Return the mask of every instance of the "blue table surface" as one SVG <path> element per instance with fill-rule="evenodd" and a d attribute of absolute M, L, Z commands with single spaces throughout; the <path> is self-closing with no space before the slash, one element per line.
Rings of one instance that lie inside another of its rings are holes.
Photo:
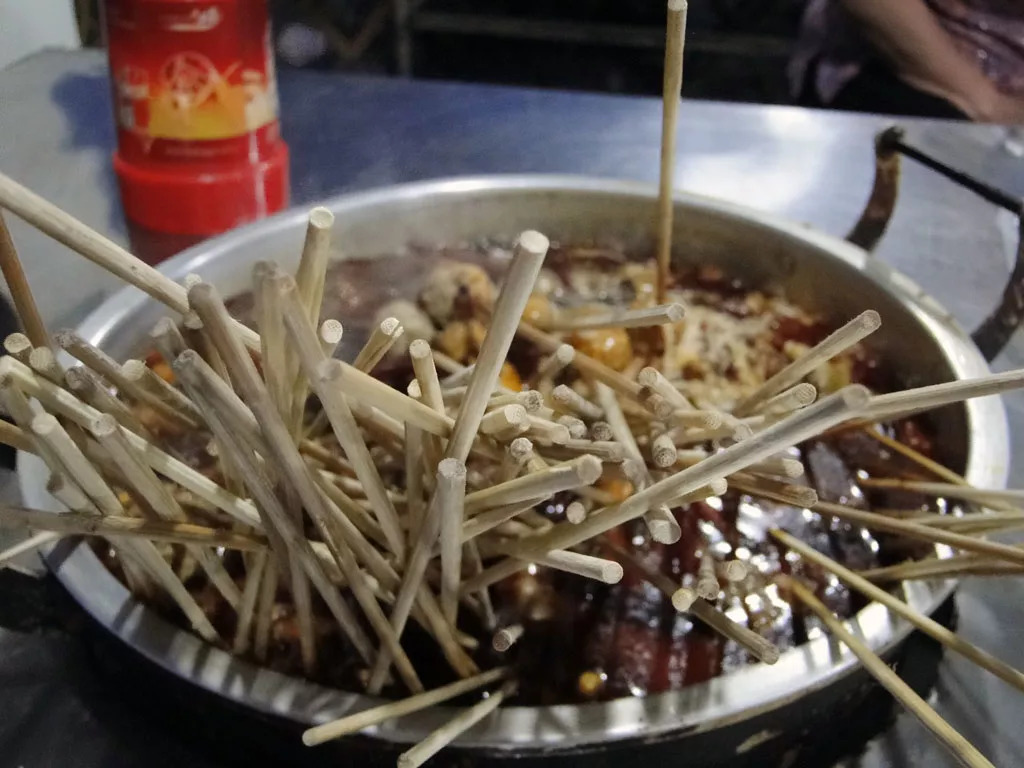
<path fill-rule="evenodd" d="M 564 173 L 656 181 L 662 110 L 656 99 L 413 81 L 286 70 L 279 73 L 283 131 L 292 152 L 293 203 L 303 204 L 346 191 L 441 176 L 506 173 Z M 857 217 L 872 183 L 872 136 L 892 118 L 778 107 L 683 101 L 676 178 L 680 189 L 721 197 L 842 235 Z M 107 71 L 101 53 L 52 51 L 28 58 L 0 72 L 0 169 L 122 243 L 125 229 L 110 162 L 114 141 Z M 66 637 L 0 631 L 0 766 L 211 765 L 187 745 L 172 741 L 158 726 L 106 699 L 87 671 L 87 662 Z M 983 319 L 1001 292 L 1016 238 L 1015 219 L 908 163 L 896 218 L 878 253 L 943 302 L 968 328 Z M 1021 700 L 965 661 L 947 658 L 934 697 L 938 709 L 999 765 L 1024 765 Z M 72 324 L 118 284 L 115 280 L 15 220 L 10 225 L 37 295 L 43 296 L 48 321 L 55 327 Z M 1024 194 L 1021 136 L 1003 127 L 903 119 L 913 141 L 1014 194 Z M 963 635 L 1024 668 L 1024 588 L 1007 584 L 996 590 L 968 580 L 959 597 Z M 953 764 L 909 716 L 902 716 L 891 731 L 845 765 L 868 767 Z M 1006 398 L 1015 444 L 1024 433 L 1024 397 Z M 993 365 L 997 370 L 1024 365 L 1024 347 L 1019 336 Z M 1018 447 L 1012 462 L 1012 476 L 1024 480 L 1024 453 Z M 5 499 L 17 497 L 9 476 L 1 486 Z"/>

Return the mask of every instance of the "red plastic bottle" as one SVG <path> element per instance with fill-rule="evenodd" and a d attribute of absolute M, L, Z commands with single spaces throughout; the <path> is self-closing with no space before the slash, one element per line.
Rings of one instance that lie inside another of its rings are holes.
<path fill-rule="evenodd" d="M 288 202 L 288 148 L 280 137 L 276 84 L 266 0 L 106 0 L 106 27 L 118 144 L 114 162 L 133 245 L 141 257 L 153 263 L 201 239 L 282 209 Z"/>

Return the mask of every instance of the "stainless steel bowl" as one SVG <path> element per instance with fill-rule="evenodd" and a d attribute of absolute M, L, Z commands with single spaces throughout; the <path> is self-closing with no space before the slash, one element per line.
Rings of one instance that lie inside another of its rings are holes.
<path fill-rule="evenodd" d="M 846 242 L 718 200 L 682 194 L 676 201 L 675 238 L 678 261 L 716 264 L 757 284 L 784 287 L 789 297 L 811 310 L 841 322 L 868 307 L 880 311 L 884 326 L 869 341 L 905 383 L 915 385 L 987 374 L 987 365 L 968 336 L 939 304 L 910 281 Z M 334 241 L 347 257 L 400 253 L 409 241 L 449 243 L 534 228 L 563 241 L 609 233 L 640 245 L 650 242 L 655 191 L 646 185 L 569 177 L 509 176 L 431 181 L 341 196 L 323 203 L 338 217 Z M 456 747 L 493 755 L 553 755 L 595 746 L 704 734 L 740 723 L 759 724 L 762 717 L 827 691 L 849 677 L 856 661 L 821 637 L 786 653 L 774 667 L 758 664 L 681 691 L 595 704 L 506 708 L 459 739 Z M 320 722 L 373 704 L 366 696 L 332 690 L 254 666 L 209 646 L 134 600 L 85 545 L 50 559 L 58 578 L 96 621 L 155 664 L 187 681 L 247 708 L 304 724 Z M 286 268 L 295 266 L 303 239 L 305 210 L 293 210 L 228 234 L 184 252 L 161 267 L 166 274 L 179 281 L 188 273 L 198 272 L 228 295 L 246 289 L 253 261 L 276 258 Z M 1004 411 L 998 399 L 988 398 L 945 409 L 937 437 L 946 461 L 979 486 L 1002 487 L 1007 473 L 1008 439 Z M 166 310 L 134 289 L 124 289 L 105 301 L 80 327 L 81 334 L 119 358 L 139 351 L 148 329 Z M 874 603 L 855 616 L 856 629 L 877 652 L 890 652 L 907 636 L 910 628 Z M 452 715 L 450 709 L 438 708 L 374 728 L 371 736 L 391 742 L 417 741 Z M 21 486 L 29 506 L 53 506 L 44 489 L 46 474 L 33 456 L 20 457 Z M 909 585 L 907 597 L 913 607 L 928 614 L 951 595 L 950 582 L 919 582 Z M 773 732 L 758 725 L 749 739 L 770 739 Z"/>

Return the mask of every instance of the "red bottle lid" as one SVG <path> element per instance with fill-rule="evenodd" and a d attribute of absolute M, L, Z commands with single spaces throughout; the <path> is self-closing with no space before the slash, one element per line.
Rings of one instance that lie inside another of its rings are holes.
<path fill-rule="evenodd" d="M 106 0 L 106 23 L 118 145 L 114 160 L 126 217 L 155 232 L 198 236 L 214 234 L 280 210 L 288 203 L 288 150 L 279 133 L 276 80 L 271 52 L 266 0 Z"/>

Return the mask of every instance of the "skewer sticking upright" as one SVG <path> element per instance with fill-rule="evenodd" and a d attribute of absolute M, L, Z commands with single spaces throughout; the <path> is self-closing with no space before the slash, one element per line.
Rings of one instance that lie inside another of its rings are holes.
<path fill-rule="evenodd" d="M 678 112 L 683 80 L 683 62 L 688 4 L 686 0 L 669 0 L 668 5 L 662 105 L 663 110 L 660 161 L 657 242 L 657 301 L 661 304 L 666 303 L 671 261 L 673 218 L 673 188 Z"/>
<path fill-rule="evenodd" d="M 462 550 L 461 531 L 464 515 L 466 468 L 462 462 L 455 459 L 444 459 L 438 466 L 436 496 L 440 516 L 441 584 L 440 601 L 442 611 L 450 624 L 455 625 L 457 619 L 459 591 L 462 573 Z"/>

